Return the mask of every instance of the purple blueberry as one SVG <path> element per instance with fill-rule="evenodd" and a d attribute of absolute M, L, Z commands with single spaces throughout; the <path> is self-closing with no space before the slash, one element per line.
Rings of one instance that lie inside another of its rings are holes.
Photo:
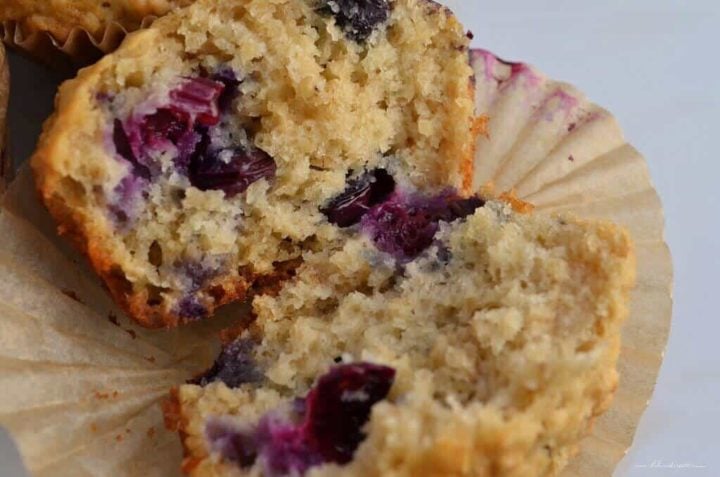
<path fill-rule="evenodd" d="M 209 152 L 196 154 L 191 160 L 189 168 L 189 177 L 191 184 L 201 190 L 223 190 L 229 198 L 243 192 L 253 183 L 261 179 L 272 179 L 276 172 L 276 165 L 271 156 L 259 149 L 247 150 L 239 147 L 234 149 L 226 149 L 213 153 Z"/>
<path fill-rule="evenodd" d="M 472 196 L 468 198 L 462 198 L 451 195 L 440 195 L 439 198 L 442 202 L 440 209 L 437 214 L 437 219 L 446 222 L 453 222 L 456 220 L 463 219 L 472 214 L 479 208 L 483 207 L 485 204 L 485 200 L 477 196 Z"/>
<path fill-rule="evenodd" d="M 218 101 L 225 88 L 224 83 L 207 78 L 197 77 L 188 79 L 179 87 L 170 92 L 173 107 L 194 115 L 198 124 L 205 126 L 211 126 L 217 124 L 219 120 L 219 114 Z"/>
<path fill-rule="evenodd" d="M 144 146 L 156 149 L 162 146 L 167 141 L 177 144 L 191 129 L 192 125 L 190 115 L 186 112 L 171 106 L 170 108 L 160 108 L 154 113 L 143 118 L 139 128 Z"/>
<path fill-rule="evenodd" d="M 221 128 L 220 115 L 229 111 L 233 100 L 239 95 L 239 86 L 241 82 L 231 68 L 222 68 L 210 77 L 185 78 L 180 85 L 171 91 L 169 103 L 142 117 L 132 117 L 124 122 L 118 119 L 114 120 L 113 139 L 117 154 L 132 165 L 133 175 L 149 180 L 160 174 L 160 165 L 153 158 L 152 152 L 166 150 L 170 144 L 176 147 L 176 153 L 173 162 L 179 173 L 188 177 L 191 184 L 201 190 L 222 190 L 230 197 L 243 192 L 253 183 L 262 178 L 272 179 L 276 172 L 276 164 L 268 154 L 258 148 L 220 144 L 212 138 L 216 128 Z M 182 307 L 189 316 L 201 312 L 197 304 L 189 302 Z"/>
<path fill-rule="evenodd" d="M 276 416 L 271 413 L 263 417 L 259 424 L 256 436 L 262 447 L 261 455 L 265 470 L 264 474 L 268 477 L 294 475 L 303 475 L 310 467 L 321 465 L 324 461 L 323 456 L 311 447 L 303 428 Z"/>
<path fill-rule="evenodd" d="M 201 263 L 193 261 L 186 262 L 180 261 L 174 264 L 177 271 L 189 279 L 190 282 L 189 289 L 193 290 L 198 290 L 204 286 L 206 282 L 218 274 L 218 270 L 205 266 Z"/>
<path fill-rule="evenodd" d="M 208 315 L 208 310 L 206 306 L 202 304 L 196 292 L 205 286 L 208 280 L 217 275 L 218 270 L 208 268 L 197 262 L 179 262 L 174 264 L 175 272 L 186 277 L 187 283 L 185 290 L 187 294 L 182 298 L 177 306 L 177 312 L 180 317 L 186 320 L 194 320 L 203 318 Z"/>
<path fill-rule="evenodd" d="M 133 175 L 146 179 L 150 179 L 151 176 L 150 169 L 139 161 L 134 152 L 128 135 L 121 121 L 117 119 L 114 121 L 113 132 L 113 140 L 117 154 L 131 164 Z"/>
<path fill-rule="evenodd" d="M 429 209 L 421 201 L 404 201 L 400 196 L 396 197 L 373 209 L 363 218 L 363 229 L 368 233 L 378 249 L 394 256 L 401 261 L 406 261 L 414 258 L 431 245 L 438 228 L 438 223 Z"/>
<path fill-rule="evenodd" d="M 390 15 L 390 5 L 388 0 L 324 0 L 319 12 L 325 15 L 330 15 L 334 17 L 338 26 L 342 28 L 346 35 L 351 39 L 359 43 L 365 42 L 376 28 L 387 21 Z"/>
<path fill-rule="evenodd" d="M 207 307 L 202 304 L 195 295 L 189 295 L 182 299 L 177 306 L 177 311 L 180 318 L 191 321 L 200 319 L 206 316 L 208 313 Z"/>
<path fill-rule="evenodd" d="M 257 367 L 253 357 L 252 352 L 254 345 L 252 341 L 245 339 L 240 339 L 224 347 L 212 367 L 208 371 L 188 382 L 192 384 L 196 384 L 204 386 L 212 382 L 221 381 L 230 387 L 237 387 L 246 383 L 256 383 L 263 380 L 263 374 Z"/>
<path fill-rule="evenodd" d="M 365 363 L 356 363 L 333 367 L 329 372 L 322 376 L 304 399 L 295 399 L 292 408 L 297 417 L 298 424 L 279 419 L 271 413 L 262 419 L 257 434 L 267 474 L 272 476 L 289 475 L 302 475 L 308 468 L 327 462 L 344 464 L 350 461 L 355 451 L 366 436 L 362 429 L 369 419 L 372 406 L 387 397 L 395 376 L 395 370 L 389 367 Z"/>
<path fill-rule="evenodd" d="M 307 413 L 305 417 L 304 429 L 311 448 L 315 449 L 327 462 L 345 463 L 349 462 L 358 446 L 365 438 L 363 428 L 369 418 L 373 405 L 386 398 L 394 381 L 395 370 L 389 367 L 365 363 L 357 363 L 337 366 L 321 377 L 306 398 Z"/>
<path fill-rule="evenodd" d="M 174 163 L 179 172 L 187 177 L 189 165 L 193 157 L 200 148 L 202 143 L 205 138 L 202 133 L 191 130 L 179 138 L 175 145 L 177 149 L 177 155 L 174 159 Z"/>
<path fill-rule="evenodd" d="M 219 454 L 224 458 L 243 467 L 252 465 L 256 461 L 258 450 L 258 443 L 253 430 L 244 431 L 231 423 L 218 418 L 210 418 L 205 426 L 205 436 L 212 452 Z"/>
<path fill-rule="evenodd" d="M 396 193 L 385 202 L 373 208 L 362 219 L 363 230 L 369 235 L 378 249 L 392 255 L 402 263 L 414 259 L 431 245 L 438 230 L 440 221 L 449 222 L 464 218 L 485 204 L 479 197 L 462 198 L 451 192 L 445 192 L 431 198 L 420 195 L 407 195 Z"/>
<path fill-rule="evenodd" d="M 244 430 L 218 419 L 209 420 L 206 425 L 205 434 L 212 451 L 243 467 L 248 467 L 260 459 L 264 468 L 264 475 L 270 477 L 292 475 L 302 475 L 310 468 L 328 462 L 344 464 L 351 460 L 355 451 L 366 436 L 363 429 L 370 417 L 372 407 L 378 402 L 386 398 L 394 382 L 395 370 L 389 367 L 367 363 L 355 363 L 333 367 L 329 372 L 322 376 L 304 399 L 294 399 L 286 416 L 272 411 L 261 418 L 256 430 Z M 231 356 L 249 355 L 250 350 L 245 340 L 231 351 L 226 348 Z M 229 359 L 221 357 L 215 365 L 220 368 L 228 366 L 217 364 L 237 361 L 234 357 Z M 207 381 L 203 379 L 195 380 L 196 384 L 204 385 L 219 378 Z"/>
<path fill-rule="evenodd" d="M 327 217 L 330 223 L 343 227 L 347 227 L 357 224 L 365 214 L 374 206 L 383 202 L 395 190 L 395 182 L 391 175 L 384 169 L 376 169 L 349 181 L 344 192 L 330 201 L 328 205 L 321 210 Z"/>
<path fill-rule="evenodd" d="M 212 75 L 211 79 L 215 81 L 220 82 L 224 85 L 224 89 L 218 99 L 218 104 L 221 113 L 228 112 L 232 103 L 239 95 L 239 86 L 241 82 L 235 73 L 231 68 L 223 68 Z"/>
<path fill-rule="evenodd" d="M 124 225 L 129 221 L 132 213 L 134 200 L 141 192 L 147 183 L 145 179 L 132 173 L 123 177 L 114 190 L 115 196 L 108 206 L 109 212 L 117 224 Z"/>

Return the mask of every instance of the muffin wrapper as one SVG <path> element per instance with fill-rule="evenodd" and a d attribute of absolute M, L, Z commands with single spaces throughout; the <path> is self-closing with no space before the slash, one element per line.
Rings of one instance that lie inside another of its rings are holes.
<path fill-rule="evenodd" d="M 171 386 L 178 385 L 210 364 L 218 348 L 214 338 L 225 320 L 244 312 L 240 307 L 224 309 L 225 317 L 173 331 L 146 331 L 131 324 L 113 304 L 83 260 L 56 235 L 53 223 L 37 199 L 28 169 L 21 171 L 5 197 L 0 219 L 0 342 L 0 420 L 15 438 L 27 467 L 33 476 L 122 476 L 177 475 L 182 453 L 177 434 L 164 430 L 160 405 Z M 476 73 L 478 114 L 489 115 L 489 135 L 478 139 L 476 188 L 492 183 L 497 191 L 514 189 L 518 197 L 536 204 L 536 213 L 572 212 L 580 216 L 611 219 L 629 228 L 635 240 L 638 262 L 638 284 L 634 291 L 619 364 L 621 381 L 610 410 L 597 420 L 591 434 L 581 444 L 581 452 L 563 473 L 563 477 L 609 476 L 630 445 L 639 419 L 651 397 L 670 325 L 672 271 L 669 251 L 663 240 L 663 212 L 641 155 L 626 143 L 613 116 L 589 102 L 571 86 L 551 81 L 530 66 L 502 62 L 490 53 L 478 50 L 471 53 Z"/>
<path fill-rule="evenodd" d="M 527 64 L 507 62 L 484 50 L 474 50 L 471 56 L 476 75 L 476 95 L 477 113 L 489 116 L 488 138 L 480 138 L 477 146 L 475 185 L 480 186 L 489 182 L 498 190 L 514 190 L 518 197 L 536 205 L 536 213 L 571 212 L 580 217 L 608 219 L 626 227 L 632 235 L 637 257 L 637 284 L 631 296 L 630 314 L 623 330 L 623 342 L 619 361 L 620 383 L 610 409 L 597 420 L 591 433 L 581 444 L 581 451 L 564 472 L 562 477 L 610 476 L 632 442 L 636 427 L 652 395 L 670 328 L 672 305 L 672 263 L 669 250 L 664 240 L 664 218 L 660 200 L 652 184 L 645 160 L 625 139 L 617 122 L 609 112 L 591 103 L 572 86 L 551 80 Z"/>
<path fill-rule="evenodd" d="M 74 28 L 64 40 L 59 40 L 46 31 L 36 31 L 24 32 L 19 23 L 14 21 L 0 22 L 0 37 L 5 44 L 20 51 L 53 68 L 66 71 L 75 69 L 95 62 L 105 54 L 115 50 L 129 32 L 120 23 L 110 23 L 103 31 L 96 35 L 80 28 Z M 142 19 L 140 28 L 147 28 L 157 17 L 149 16 Z"/>

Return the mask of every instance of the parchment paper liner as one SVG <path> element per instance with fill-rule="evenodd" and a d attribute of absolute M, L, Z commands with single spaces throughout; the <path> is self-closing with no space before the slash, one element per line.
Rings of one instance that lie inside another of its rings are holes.
<path fill-rule="evenodd" d="M 168 389 L 207 365 L 215 351 L 208 338 L 221 324 L 214 322 L 169 333 L 149 332 L 135 328 L 121 317 L 117 326 L 108 320 L 108 313 L 121 316 L 75 253 L 55 237 L 53 223 L 37 203 L 27 169 L 19 176 L 7 194 L 0 222 L 0 352 L 0 420 L 17 440 L 28 469 L 36 476 L 135 476 L 176 474 L 180 460 L 179 439 L 162 428 L 159 403 Z M 477 187 L 492 181 L 499 190 L 515 188 L 519 197 L 536 203 L 538 213 L 570 210 L 582 216 L 611 218 L 629 227 L 636 241 L 639 271 L 619 366 L 622 377 L 612 408 L 598 420 L 590 436 L 582 442 L 582 451 L 562 476 L 609 477 L 631 442 L 636 426 L 652 392 L 668 333 L 670 318 L 671 262 L 663 237 L 663 212 L 641 156 L 625 142 L 613 117 L 591 104 L 571 86 L 550 81 L 529 66 L 504 64 L 487 52 L 473 52 L 477 72 L 478 112 L 490 115 L 489 138 L 479 139 Z M 238 310 L 224 310 L 231 316 Z"/>
<path fill-rule="evenodd" d="M 497 190 L 514 189 L 520 198 L 535 204 L 537 213 L 570 211 L 580 216 L 610 219 L 629 228 L 635 243 L 638 264 L 637 285 L 632 295 L 630 316 L 624 328 L 619 368 L 621 380 L 611 409 L 598 419 L 590 436 L 583 441 L 580 455 L 571 462 L 562 477 L 610 476 L 632 442 L 636 427 L 653 391 L 670 328 L 672 301 L 672 265 L 669 250 L 664 241 L 664 220 L 660 200 L 652 185 L 644 158 L 625 139 L 615 119 L 606 111 L 590 102 L 572 86 L 550 80 L 533 68 L 525 64 L 504 62 L 488 52 L 479 50 L 472 53 L 476 76 L 478 113 L 489 115 L 489 139 L 481 138 L 478 144 L 475 181 L 476 187 L 491 181 Z"/>
<path fill-rule="evenodd" d="M 37 31 L 25 32 L 20 24 L 14 21 L 2 21 L 0 25 L 0 37 L 4 43 L 27 54 L 50 67 L 61 70 L 70 70 L 93 63 L 104 55 L 116 49 L 129 32 L 123 25 L 115 22 L 110 23 L 99 34 L 94 35 L 82 28 L 75 28 L 71 30 L 66 39 L 62 40 L 56 38 L 47 31 Z M 140 28 L 146 28 L 158 17 L 149 16 L 142 19 L 140 23 Z"/>

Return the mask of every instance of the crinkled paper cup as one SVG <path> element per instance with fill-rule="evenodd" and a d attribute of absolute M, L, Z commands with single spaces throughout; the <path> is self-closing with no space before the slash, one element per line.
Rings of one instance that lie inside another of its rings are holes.
<path fill-rule="evenodd" d="M 127 29 L 118 23 L 109 23 L 103 31 L 95 35 L 81 28 L 75 28 L 62 40 L 54 37 L 51 33 L 44 31 L 24 31 L 22 25 L 15 21 L 2 21 L 0 25 L 0 37 L 6 45 L 25 53 L 37 60 L 55 69 L 67 71 L 93 63 L 104 55 L 116 49 L 128 33 Z M 141 21 L 140 28 L 146 28 L 157 18 L 153 16 L 148 16 Z"/>
<path fill-rule="evenodd" d="M 616 121 L 609 112 L 591 103 L 572 86 L 553 81 L 526 64 L 506 62 L 484 50 L 474 50 L 471 55 L 476 75 L 477 112 L 489 116 L 488 138 L 480 138 L 477 150 L 475 186 L 492 183 L 496 190 L 514 190 L 518 197 L 536 205 L 536 213 L 571 212 L 581 217 L 609 219 L 626 227 L 633 237 L 637 256 L 637 284 L 631 296 L 630 314 L 623 331 L 623 343 L 619 360 L 620 383 L 611 408 L 597 420 L 590 436 L 582 442 L 580 453 L 563 473 L 563 477 L 610 476 L 632 442 L 638 422 L 652 395 L 670 328 L 672 301 L 672 265 L 669 250 L 664 240 L 664 219 L 660 200 L 651 182 L 645 160 L 625 139 Z"/>
<path fill-rule="evenodd" d="M 211 363 L 217 344 L 213 339 L 222 319 L 168 332 L 141 330 L 125 320 L 79 257 L 56 237 L 51 219 L 37 202 L 28 170 L 22 171 L 6 195 L 0 219 L 0 362 L 0 422 L 15 437 L 27 468 L 33 476 L 140 476 L 177 474 L 181 459 L 179 438 L 163 428 L 160 404 L 171 386 L 179 384 Z M 671 262 L 663 237 L 663 214 L 642 157 L 626 143 L 613 117 L 590 103 L 572 87 L 551 81 L 529 66 L 502 62 L 488 52 L 476 51 L 472 55 L 476 72 L 478 113 L 489 116 L 488 136 L 478 139 L 476 187 L 492 182 L 497 190 L 514 190 L 519 198 L 535 203 L 537 212 L 571 211 L 580 216 L 612 219 L 628 227 L 636 242 L 639 271 L 620 359 L 621 382 L 611 409 L 597 421 L 581 452 L 562 476 L 609 477 L 631 442 L 638 421 L 650 398 L 660 365 L 670 322 Z M 242 311 L 225 309 L 229 317 Z"/>

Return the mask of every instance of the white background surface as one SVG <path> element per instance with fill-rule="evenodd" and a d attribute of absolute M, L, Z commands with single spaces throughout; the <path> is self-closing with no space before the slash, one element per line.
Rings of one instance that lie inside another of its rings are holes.
<path fill-rule="evenodd" d="M 616 114 L 630 140 L 647 158 L 654 181 L 664 202 L 667 219 L 667 238 L 673 254 L 676 273 L 674 319 L 668 350 L 654 397 L 638 431 L 633 448 L 615 473 L 615 477 L 674 476 L 720 476 L 720 289 L 720 185 L 720 53 L 720 0 L 506 0 L 502 1 L 446 0 L 475 36 L 474 44 L 491 50 L 505 59 L 530 62 L 553 78 L 573 83 L 593 100 Z M 50 110 L 55 76 L 16 57 L 11 59 L 14 88 L 10 115 L 15 159 L 29 156 L 42 120 Z M 0 477 L 24 476 L 9 439 L 0 433 Z"/>

